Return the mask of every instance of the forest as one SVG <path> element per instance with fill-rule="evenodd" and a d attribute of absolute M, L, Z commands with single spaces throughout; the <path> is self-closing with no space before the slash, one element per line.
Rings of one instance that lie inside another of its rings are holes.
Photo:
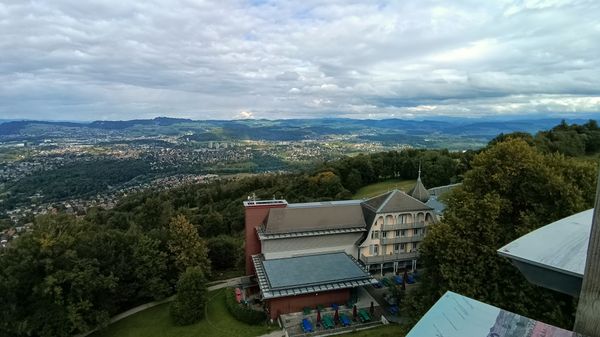
<path fill-rule="evenodd" d="M 404 305 L 418 318 L 445 290 L 452 290 L 525 315 L 567 327 L 572 320 L 573 304 L 571 300 L 530 285 L 507 262 L 495 256 L 495 250 L 505 243 L 546 223 L 590 207 L 593 202 L 596 168 L 593 161 L 577 158 L 580 154 L 595 155 L 593 143 L 599 129 L 594 121 L 583 125 L 561 125 L 538 135 L 512 134 L 499 136 L 484 149 L 459 153 L 440 150 L 407 150 L 355 156 L 324 163 L 315 168 L 295 174 L 269 174 L 202 185 L 188 185 L 160 192 L 150 191 L 125 197 L 112 210 L 92 209 L 82 218 L 62 214 L 42 216 L 35 219 L 34 230 L 21 236 L 11 247 L 0 252 L 0 336 L 68 336 L 106 324 L 110 316 L 140 304 L 172 295 L 181 273 L 198 261 L 207 277 L 239 266 L 242 260 L 243 201 L 254 192 L 258 198 L 285 198 L 290 202 L 347 199 L 361 186 L 391 178 L 414 179 L 421 164 L 423 184 L 430 187 L 463 181 L 463 186 L 447 197 L 448 208 L 444 220 L 431 229 L 422 246 L 422 262 L 426 269 L 419 292 L 406 297 Z M 544 308 L 552 303 L 559 303 L 548 310 Z M 576 149 L 583 141 L 583 153 Z"/>

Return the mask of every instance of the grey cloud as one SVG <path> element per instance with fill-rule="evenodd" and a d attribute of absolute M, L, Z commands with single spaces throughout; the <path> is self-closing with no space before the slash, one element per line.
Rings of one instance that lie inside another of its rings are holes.
<path fill-rule="evenodd" d="M 301 77 L 300 76 L 297 72 L 291 71 L 286 71 L 276 76 L 275 78 L 280 81 L 294 81 L 299 79 Z"/>
<path fill-rule="evenodd" d="M 383 118 L 391 116 L 425 118 L 432 115 L 488 115 L 540 112 L 555 113 L 598 112 L 600 92 L 600 4 L 596 1 L 544 1 L 512 3 L 468 0 L 449 3 L 430 0 L 370 3 L 349 1 L 200 1 L 194 0 L 129 2 L 112 0 L 102 1 L 55 0 L 50 2 L 7 1 L 0 2 L 0 118 L 89 119 L 140 118 L 166 114 L 194 118 L 234 118 L 244 111 L 252 111 L 254 117 L 320 117 L 324 115 Z"/>

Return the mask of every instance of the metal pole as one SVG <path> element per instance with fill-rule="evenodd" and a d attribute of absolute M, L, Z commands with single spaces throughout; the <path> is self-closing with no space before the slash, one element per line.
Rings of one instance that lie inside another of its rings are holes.
<path fill-rule="evenodd" d="M 600 168 L 597 185 L 595 202 L 586 263 L 581 291 L 576 316 L 574 331 L 583 335 L 591 337 L 600 337 L 600 242 Z"/>

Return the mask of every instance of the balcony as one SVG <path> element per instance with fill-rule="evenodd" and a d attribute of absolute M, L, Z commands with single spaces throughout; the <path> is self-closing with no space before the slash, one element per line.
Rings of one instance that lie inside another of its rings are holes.
<path fill-rule="evenodd" d="M 417 222 L 405 223 L 385 224 L 381 227 L 383 231 L 388 231 L 401 230 L 408 229 L 423 228 L 426 226 L 424 221 L 421 221 Z"/>
<path fill-rule="evenodd" d="M 360 259 L 363 263 L 368 264 L 382 263 L 393 262 L 397 261 L 410 260 L 414 259 L 418 257 L 418 252 L 403 252 L 392 254 L 384 255 L 370 256 L 366 256 L 362 254 L 360 255 Z"/>
<path fill-rule="evenodd" d="M 424 238 L 424 234 L 417 234 L 419 235 L 388 238 L 381 238 L 381 244 L 385 245 L 388 244 L 411 243 L 409 242 L 419 242 Z"/>

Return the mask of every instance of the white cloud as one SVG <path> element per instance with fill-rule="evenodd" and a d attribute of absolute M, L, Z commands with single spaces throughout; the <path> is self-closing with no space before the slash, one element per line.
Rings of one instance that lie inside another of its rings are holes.
<path fill-rule="evenodd" d="M 149 0 L 144 2 L 55 0 L 50 2 L 3 1 L 0 6 L 0 118 L 89 119 L 103 118 L 114 119 L 149 117 L 166 114 L 194 118 L 229 118 L 250 111 L 259 117 L 319 117 L 332 114 L 349 117 L 392 116 L 426 117 L 435 114 L 455 115 L 582 112 L 598 112 L 600 92 L 600 23 L 600 9 L 594 0 L 567 0 L 504 2 L 463 0 L 445 4 L 432 0 L 372 3 L 353 1 L 285 1 L 249 2 L 241 0 L 211 1 L 182 0 L 170 1 Z"/>
<path fill-rule="evenodd" d="M 234 119 L 252 119 L 254 118 L 254 114 L 252 112 L 248 111 L 242 111 L 234 117 L 236 118 Z"/>

